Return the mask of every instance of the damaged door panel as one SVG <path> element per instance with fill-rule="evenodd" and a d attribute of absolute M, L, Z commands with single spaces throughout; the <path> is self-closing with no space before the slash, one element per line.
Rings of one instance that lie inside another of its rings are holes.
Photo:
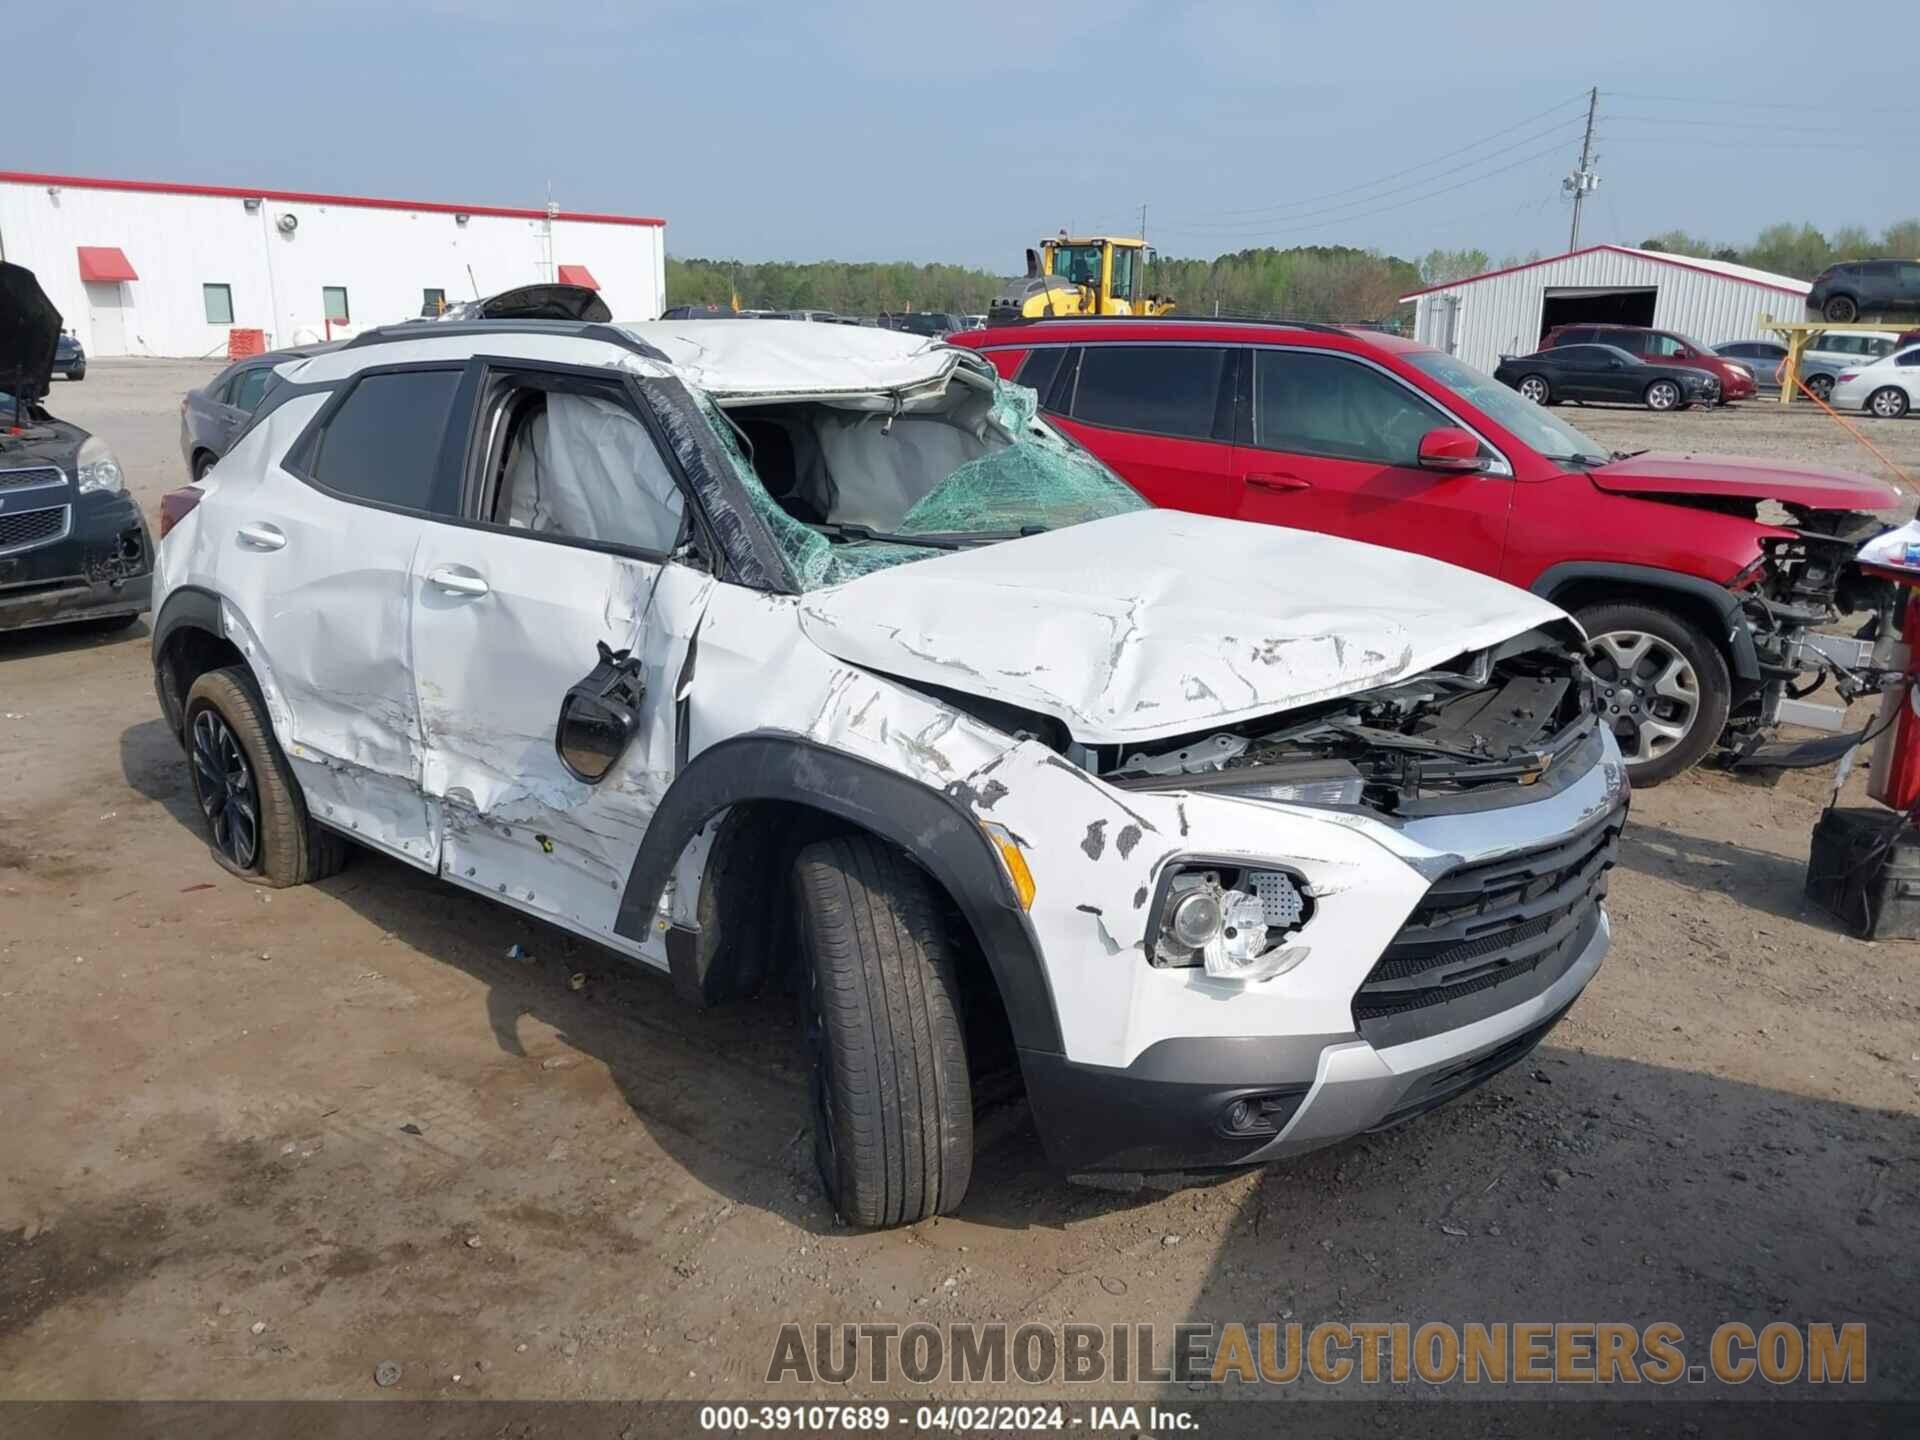
<path fill-rule="evenodd" d="M 425 754 L 424 789 L 440 810 L 445 876 L 551 918 L 632 954 L 639 948 L 612 929 L 622 884 L 676 762 L 675 697 L 713 581 L 689 564 L 666 560 L 683 533 L 686 511 L 673 477 L 617 383 L 530 369 L 488 372 L 467 475 L 469 523 L 427 525 L 411 575 L 414 667 Z M 597 785 L 569 774 L 554 746 L 556 724 L 567 692 L 596 664 L 599 646 L 631 651 L 640 684 L 637 734 Z"/>

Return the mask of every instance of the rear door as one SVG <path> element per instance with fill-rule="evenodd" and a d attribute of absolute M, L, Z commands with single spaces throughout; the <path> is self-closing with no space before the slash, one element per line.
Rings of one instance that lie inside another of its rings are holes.
<path fill-rule="evenodd" d="M 1085 345 L 1065 353 L 1058 362 L 1041 403 L 1057 423 L 1118 472 L 1155 505 L 1218 515 L 1234 515 L 1239 507 L 1239 485 L 1232 474 L 1233 348 L 1219 345 L 1111 342 Z"/>
<path fill-rule="evenodd" d="M 203 502 L 202 530 L 226 548 L 219 570 L 233 608 L 252 633 L 241 648 L 259 647 L 277 732 L 315 817 L 371 846 L 427 869 L 437 866 L 438 840 L 422 791 L 420 730 L 408 633 L 410 573 L 428 515 L 456 511 L 459 491 L 446 444 L 461 368 L 411 364 L 362 370 L 324 402 L 281 463 L 258 478 L 220 483 Z"/>
<path fill-rule="evenodd" d="M 1305 349 L 1256 347 L 1248 352 L 1251 367 L 1245 443 L 1233 451 L 1234 476 L 1241 482 L 1239 518 L 1308 529 L 1419 553 L 1497 575 L 1503 556 L 1513 482 L 1507 462 L 1486 446 L 1496 474 L 1452 475 L 1421 469 L 1417 463 L 1418 444 L 1427 431 L 1459 423 L 1389 371 L 1350 355 Z"/>
<path fill-rule="evenodd" d="M 621 891 L 647 825 L 676 768 L 675 697 L 687 678 L 690 644 L 714 581 L 676 552 L 693 518 L 649 404 L 639 392 L 605 371 L 484 360 L 474 362 L 468 381 L 479 404 L 465 458 L 462 517 L 426 526 L 413 574 L 411 628 L 425 756 L 425 789 L 442 814 L 445 877 L 544 915 L 632 955 L 639 947 L 613 932 Z M 641 731 L 615 768 L 595 786 L 573 779 L 555 753 L 555 732 L 563 696 L 593 669 L 600 642 L 638 657 L 645 686 Z"/>

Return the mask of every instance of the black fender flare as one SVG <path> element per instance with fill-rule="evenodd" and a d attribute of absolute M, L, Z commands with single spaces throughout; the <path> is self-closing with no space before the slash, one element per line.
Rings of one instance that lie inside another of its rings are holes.
<path fill-rule="evenodd" d="M 155 691 L 165 720 L 177 735 L 181 734 L 184 697 L 174 687 L 174 677 L 167 664 L 168 645 L 181 630 L 198 629 L 224 640 L 225 634 L 222 618 L 222 603 L 218 595 L 201 587 L 181 586 L 170 593 L 152 623 L 150 649 Z"/>
<path fill-rule="evenodd" d="M 1556 564 L 1541 572 L 1528 587 L 1532 593 L 1551 600 L 1555 593 L 1579 581 L 1609 581 L 1651 590 L 1665 590 L 1705 604 L 1720 618 L 1724 628 L 1722 638 L 1727 649 L 1730 668 L 1735 679 L 1755 683 L 1762 678 L 1752 632 L 1738 596 L 1725 587 L 1703 578 L 1651 567 L 1605 562 L 1572 561 Z"/>
<path fill-rule="evenodd" d="M 1023 1050 L 1060 1052 L 1062 1044 L 1057 1014 L 1036 937 L 983 830 L 961 798 L 793 733 L 752 733 L 723 741 L 701 752 L 672 782 L 651 820 L 624 887 L 613 929 L 635 943 L 649 937 L 660 897 L 686 845 L 713 816 L 734 805 L 757 801 L 780 801 L 802 805 L 849 822 L 906 851 L 947 891 L 970 925 L 997 982 L 1016 1044 Z M 708 980 L 692 945 L 669 946 L 675 989 L 698 1004 L 709 996 Z"/>

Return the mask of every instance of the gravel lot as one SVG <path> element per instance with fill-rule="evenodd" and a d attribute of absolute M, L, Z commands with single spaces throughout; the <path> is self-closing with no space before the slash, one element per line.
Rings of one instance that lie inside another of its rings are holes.
<path fill-rule="evenodd" d="M 143 627 L 114 637 L 47 631 L 0 641 L 0 1022 L 12 1038 L 0 1063 L 0 1397 L 758 1396 L 780 1321 L 1203 1320 L 1675 1320 L 1700 1341 L 1722 1319 L 1866 1322 L 1872 1396 L 1920 1398 L 1920 1000 L 1912 945 L 1856 943 L 1801 903 L 1801 872 L 1826 776 L 1794 775 L 1773 788 L 1702 774 L 1638 796 L 1614 888 L 1615 951 L 1587 995 L 1534 1060 L 1416 1125 L 1203 1189 L 1121 1196 L 1070 1188 L 1052 1178 L 1019 1111 L 988 1144 L 962 1215 L 899 1233 L 848 1233 L 820 1203 L 809 1168 L 799 1035 L 777 1000 L 701 1015 L 613 957 L 370 854 L 322 886 L 270 893 L 233 881 L 204 853 L 179 752 L 156 716 Z M 212 366 L 103 361 L 52 405 L 113 441 L 144 504 L 185 479 L 176 443 L 178 395 Z M 1563 411 L 1605 444 L 1746 452 L 1886 472 L 1813 408 L 1757 404 L 1717 414 Z M 1910 475 L 1920 476 L 1920 422 L 1861 426 Z M 898 1380 L 786 1398 L 925 1393 Z M 1156 1387 L 1114 1385 L 1099 1393 L 1145 1402 Z M 399 1364 L 399 1385 L 376 1393 L 375 1366 Z"/>

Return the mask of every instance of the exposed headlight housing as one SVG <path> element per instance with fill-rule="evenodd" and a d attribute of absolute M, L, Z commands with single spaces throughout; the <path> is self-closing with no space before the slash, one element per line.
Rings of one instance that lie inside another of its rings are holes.
<path fill-rule="evenodd" d="M 1322 807 L 1356 807 L 1363 798 L 1364 784 L 1359 770 L 1347 760 L 1306 759 L 1224 768 L 1197 774 L 1179 774 L 1135 779 L 1122 774 L 1113 781 L 1125 788 L 1144 790 L 1181 790 Z"/>
<path fill-rule="evenodd" d="M 1190 863 L 1174 871 L 1166 882 L 1152 959 L 1159 968 L 1203 968 L 1212 978 L 1248 982 L 1269 980 L 1296 967 L 1308 957 L 1309 947 L 1288 943 L 1311 916 L 1312 902 L 1302 878 L 1286 870 Z"/>
<path fill-rule="evenodd" d="M 124 488 L 124 478 L 116 457 L 110 446 L 96 436 L 89 436 L 78 449 L 75 475 L 78 492 L 82 494 L 98 492 L 108 494 L 121 493 Z"/>

